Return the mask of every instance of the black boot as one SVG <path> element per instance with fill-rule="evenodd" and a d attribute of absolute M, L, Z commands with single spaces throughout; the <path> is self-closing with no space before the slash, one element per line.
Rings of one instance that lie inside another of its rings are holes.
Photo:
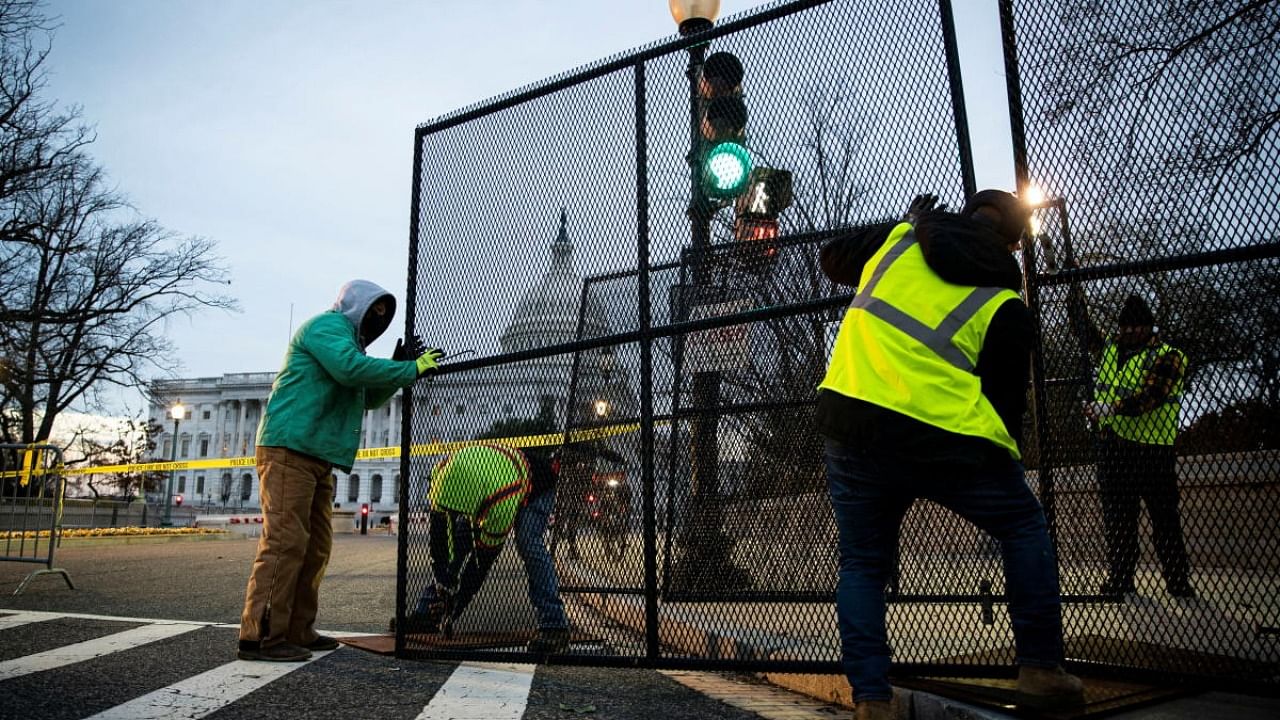
<path fill-rule="evenodd" d="M 541 654 L 551 654 L 563 652 L 570 646 L 570 630 L 566 628 L 540 628 L 537 635 L 529 644 L 527 649 L 530 653 Z"/>
<path fill-rule="evenodd" d="M 1136 594 L 1136 587 L 1132 579 L 1126 581 L 1121 580 L 1114 576 L 1109 576 L 1102 584 L 1099 591 L 1101 595 L 1112 597 L 1119 597 L 1130 594 Z"/>

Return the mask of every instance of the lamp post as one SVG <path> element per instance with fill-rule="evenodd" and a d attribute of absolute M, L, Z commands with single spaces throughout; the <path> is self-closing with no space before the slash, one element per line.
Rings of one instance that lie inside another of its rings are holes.
<path fill-rule="evenodd" d="M 692 464 L 689 513 L 681 539 L 682 557 L 675 567 L 676 587 L 696 594 L 708 590 L 742 587 L 747 582 L 746 574 L 731 563 L 730 546 L 723 534 L 718 479 L 719 463 L 718 418 L 714 411 L 720 401 L 720 373 L 712 371 L 694 373 L 692 391 L 693 407 L 700 412 L 693 420 L 691 443 Z M 712 281 L 707 253 L 711 245 L 711 225 L 715 209 L 702 183 L 701 150 L 702 124 L 699 86 L 708 43 L 703 42 L 688 47 L 689 62 L 686 72 L 689 90 L 690 133 L 687 160 L 690 172 L 690 203 L 687 211 L 691 234 L 690 247 L 694 261 L 692 282 L 695 289 L 708 286 Z M 669 9 L 681 35 L 687 37 L 711 30 L 719 10 L 719 0 L 669 0 Z"/>
<path fill-rule="evenodd" d="M 179 402 L 170 408 L 170 416 L 173 420 L 173 439 L 171 451 L 171 463 L 176 463 L 178 442 L 179 442 L 178 433 L 180 422 L 185 416 L 185 407 Z M 173 493 L 176 473 L 176 468 L 171 468 L 168 478 L 161 527 L 168 527 L 172 526 L 171 514 Z"/>

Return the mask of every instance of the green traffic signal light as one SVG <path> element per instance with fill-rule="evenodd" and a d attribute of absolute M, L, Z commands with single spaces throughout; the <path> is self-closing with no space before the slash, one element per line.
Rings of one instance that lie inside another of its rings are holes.
<path fill-rule="evenodd" d="M 707 154 L 703 162 L 703 174 L 705 190 L 709 196 L 717 198 L 728 198 L 738 196 L 745 190 L 751 174 L 752 166 L 749 154 L 745 147 L 735 142 L 721 142 L 713 147 Z"/>
<path fill-rule="evenodd" d="M 742 95 L 743 65 L 737 57 L 728 52 L 716 52 L 705 58 L 699 70 L 697 89 L 699 105 L 697 109 L 698 150 L 701 154 L 701 189 L 705 196 L 714 200 L 721 201 L 740 196 L 748 188 L 752 167 L 751 158 L 745 146 L 747 111 Z"/>

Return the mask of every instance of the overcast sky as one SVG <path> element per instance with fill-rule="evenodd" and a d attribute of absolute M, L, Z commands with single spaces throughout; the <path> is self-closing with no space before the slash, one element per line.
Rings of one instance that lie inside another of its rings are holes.
<path fill-rule="evenodd" d="M 61 22 L 48 63 L 50 96 L 64 104 L 77 104 L 98 133 L 90 152 L 140 211 L 176 232 L 215 239 L 232 275 L 229 291 L 242 304 L 242 313 L 209 312 L 170 324 L 177 355 L 162 362 L 188 378 L 278 370 L 290 328 L 330 306 L 342 282 L 358 277 L 374 280 L 403 299 L 406 283 L 412 144 L 415 126 L 457 109 L 674 34 L 674 23 L 663 0 L 504 0 L 467 2 L 428 0 L 52 0 L 46 9 Z M 956 0 L 955 9 L 979 187 L 1013 187 L 995 0 Z M 721 0 L 721 19 L 768 4 L 752 0 Z M 369 349 L 371 354 L 389 355 L 396 333 L 390 332 Z"/>

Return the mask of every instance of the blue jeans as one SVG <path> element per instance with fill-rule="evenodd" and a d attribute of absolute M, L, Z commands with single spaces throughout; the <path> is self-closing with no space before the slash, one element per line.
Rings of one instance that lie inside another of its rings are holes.
<path fill-rule="evenodd" d="M 544 537 L 555 502 L 555 489 L 545 492 L 529 501 L 520 511 L 515 522 L 516 548 L 526 570 L 529 599 L 537 614 L 538 628 L 543 629 L 568 629 L 568 624 L 562 601 L 559 596 L 557 575 L 550 555 L 545 544 Z"/>
<path fill-rule="evenodd" d="M 905 513 L 918 497 L 932 500 L 978 526 L 1000 542 L 1018 665 L 1056 667 L 1063 658 L 1061 611 L 1056 561 L 1041 506 L 1025 482 L 1021 465 L 1005 456 L 972 469 L 913 463 L 878 453 L 874 449 L 850 447 L 828 440 L 826 446 L 828 486 L 839 535 L 839 570 L 836 601 L 842 648 L 842 664 L 857 700 L 885 700 L 893 696 L 889 682 L 890 649 L 887 642 L 885 588 L 892 575 L 900 524 Z"/>

